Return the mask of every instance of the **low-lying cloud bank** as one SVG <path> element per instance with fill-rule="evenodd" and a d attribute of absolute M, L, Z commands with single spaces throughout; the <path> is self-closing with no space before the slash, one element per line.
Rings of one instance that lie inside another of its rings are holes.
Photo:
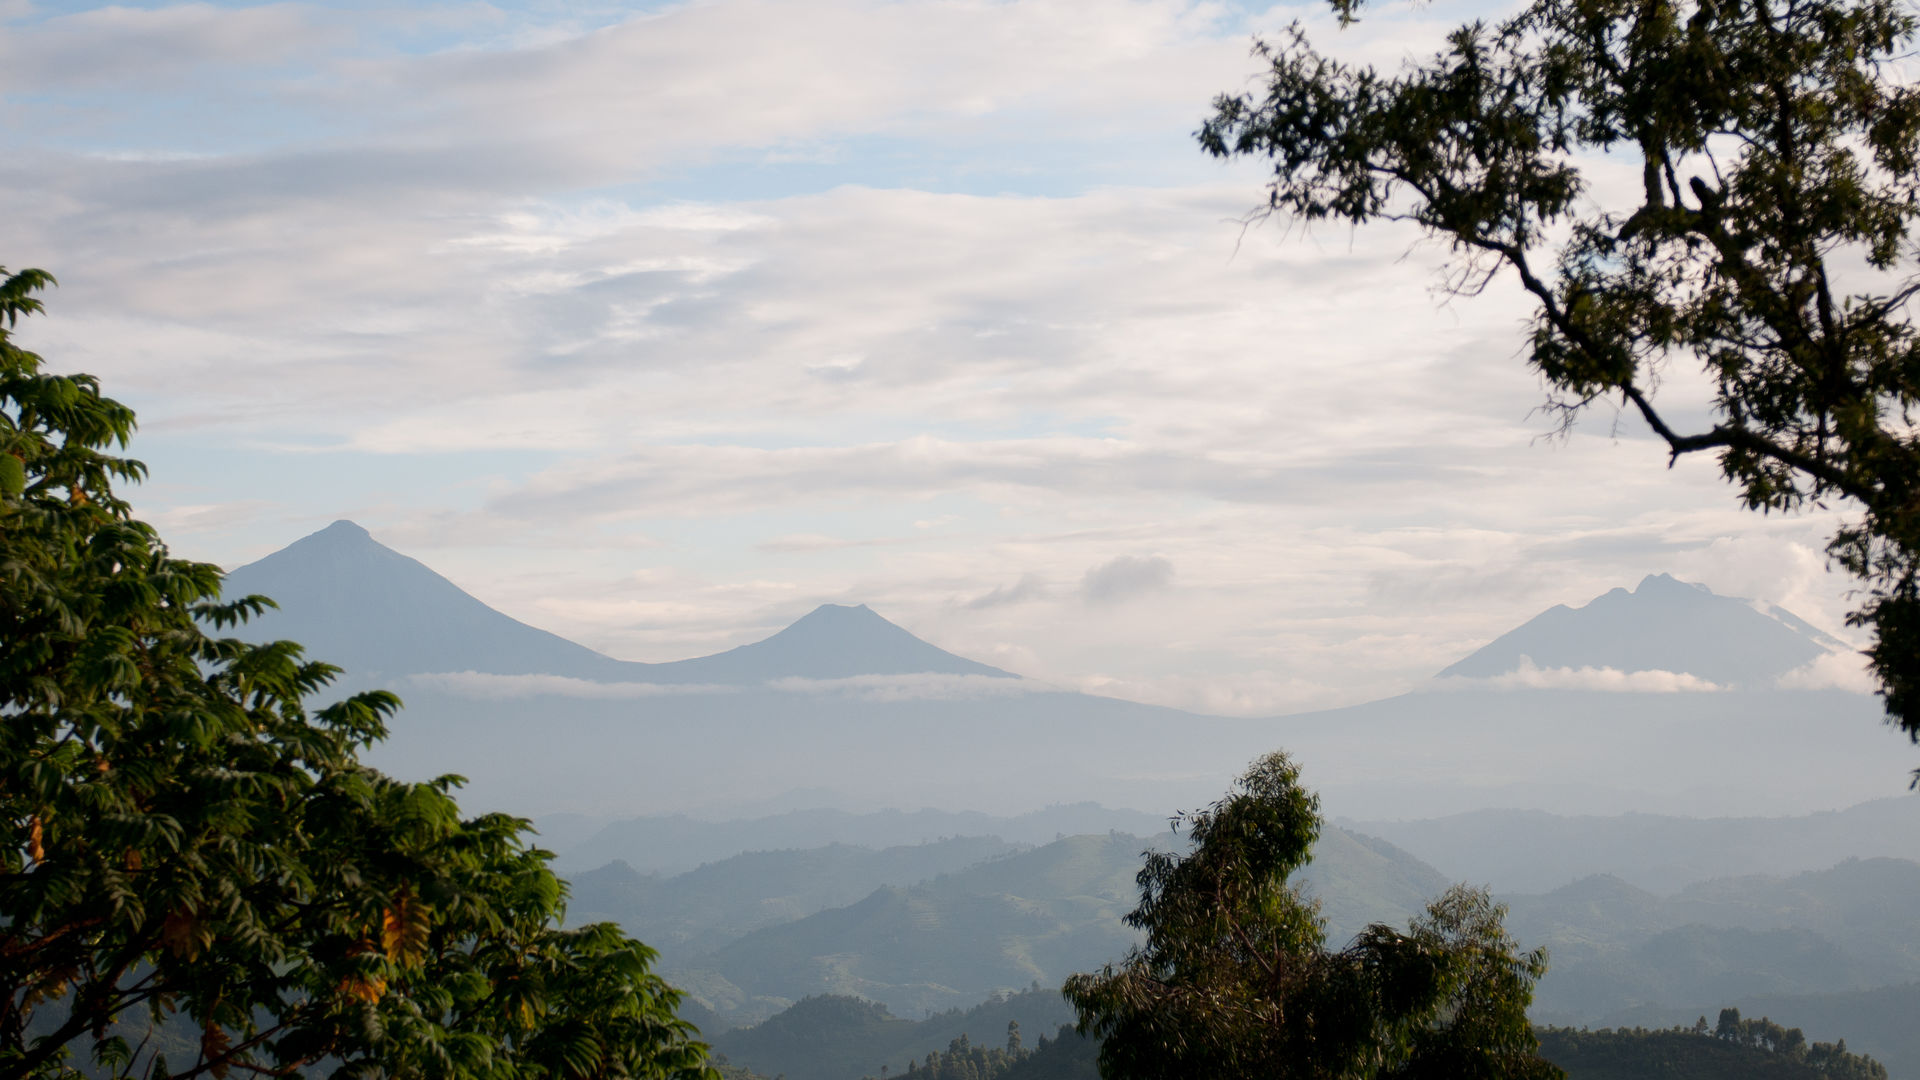
<path fill-rule="evenodd" d="M 868 675 L 829 679 L 791 677 L 772 680 L 766 685 L 778 691 L 818 694 L 840 694 L 868 701 L 955 700 L 1023 695 L 1047 690 L 1046 685 L 1023 679 L 971 674 L 928 673 Z"/>
<path fill-rule="evenodd" d="M 1787 673 L 1779 678 L 1776 684 L 1778 688 L 1792 690 L 1810 690 L 1833 689 L 1865 694 L 1876 692 L 1880 687 L 1869 672 L 1864 654 L 1850 650 L 1832 652 L 1819 657 L 1810 663 Z"/>
<path fill-rule="evenodd" d="M 437 690 L 456 696 L 477 699 L 498 699 L 548 696 L 602 700 L 634 699 L 667 696 L 740 692 L 741 687 L 715 684 L 624 682 L 604 682 L 554 675 L 535 674 L 507 675 L 464 671 L 449 673 L 425 673 L 409 676 L 407 681 L 416 686 Z"/>
<path fill-rule="evenodd" d="M 614 700 L 769 691 L 784 693 L 835 694 L 866 701 L 959 700 L 1023 695 L 1057 689 L 1037 681 L 997 676 L 936 673 L 869 675 L 827 679 L 792 677 L 775 679 L 759 685 L 735 685 L 699 683 L 606 682 L 554 675 L 534 674 L 509 675 L 464 671 L 460 672 L 411 674 L 406 680 L 409 684 L 459 697 L 487 700 L 550 697 L 598 700 Z"/>
<path fill-rule="evenodd" d="M 1441 690 L 1485 690 L 1552 689 L 1608 692 L 1656 693 L 1718 692 L 1728 688 L 1689 673 L 1654 669 L 1626 672 L 1612 667 L 1540 668 L 1530 657 L 1522 656 L 1516 670 L 1489 677 L 1452 677 L 1434 680 L 1434 685 Z"/>

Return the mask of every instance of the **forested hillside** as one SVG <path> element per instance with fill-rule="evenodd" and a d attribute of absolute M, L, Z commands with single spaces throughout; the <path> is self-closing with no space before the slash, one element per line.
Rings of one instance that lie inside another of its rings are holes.
<path fill-rule="evenodd" d="M 1749 877 L 1702 882 L 1665 898 L 1606 876 L 1587 878 L 1543 895 L 1508 897 L 1510 926 L 1519 938 L 1549 947 L 1554 965 L 1535 996 L 1535 1017 L 1556 1022 L 1587 1022 L 1638 1006 L 1665 1005 L 1677 1007 L 1770 994 L 1810 994 L 1867 989 L 1920 979 L 1920 863 L 1893 859 L 1849 860 L 1826 870 L 1785 877 Z"/>
<path fill-rule="evenodd" d="M 985 859 L 1024 850 L 993 837 L 966 837 L 877 851 L 839 843 L 809 850 L 764 851 L 738 855 L 671 877 L 639 873 L 623 861 L 571 875 L 570 917 L 586 922 L 609 919 L 646 928 L 647 939 L 670 965 L 716 949 L 755 930 L 796 920 L 822 910 L 856 902 L 881 886 L 902 882 L 916 882 L 968 867 Z"/>
<path fill-rule="evenodd" d="M 1742 998 L 1732 1003 L 1748 1015 L 1787 1017 L 1806 1032 L 1809 1039 L 1832 1041 L 1845 1040 L 1851 1048 L 1870 1055 L 1885 1065 L 1894 1080 L 1920 1077 L 1920 1026 L 1914 1022 L 1920 1015 L 1920 982 L 1831 994 L 1765 995 Z M 1602 1021 L 1614 1025 L 1664 1026 L 1686 1022 L 1686 1016 L 1714 1015 L 1703 1007 L 1684 1008 L 1667 1006 L 1626 1010 Z"/>
<path fill-rule="evenodd" d="M 811 994 L 858 995 L 908 1017 L 954 1008 L 1033 984 L 1056 985 L 1069 974 L 1118 958 L 1137 938 L 1121 919 L 1137 899 L 1136 877 L 1144 849 L 1181 844 L 1172 833 L 1153 838 L 1110 832 L 1068 837 L 1030 850 L 988 838 L 954 838 L 932 844 L 872 851 L 847 845 L 738 855 L 673 877 L 641 874 L 621 863 L 574 875 L 573 914 L 615 921 L 662 948 L 671 978 L 726 1024 L 752 1024 Z M 1448 885 L 1445 876 L 1385 842 L 1328 827 L 1299 883 L 1321 902 L 1331 936 L 1343 941 L 1371 922 L 1400 922 Z"/>
<path fill-rule="evenodd" d="M 1006 1045 L 1010 1025 L 1017 1025 L 1025 1040 L 1043 1037 L 1071 1019 L 1072 1011 L 1056 989 L 1032 988 L 1012 995 L 997 995 L 971 1008 L 950 1010 L 917 1021 L 896 1017 L 880 1004 L 852 997 L 829 994 L 807 998 L 755 1026 L 714 1035 L 712 1044 L 733 1062 L 767 1076 L 784 1073 L 789 1080 L 855 1080 L 862 1076 L 897 1076 L 929 1054 L 942 1053 L 963 1037 L 969 1048 L 989 1049 Z"/>
<path fill-rule="evenodd" d="M 1888 1070 L 1870 1057 L 1849 1051 L 1844 1040 L 1833 1043 L 1809 1042 L 1799 1028 L 1785 1028 L 1765 1018 L 1741 1019 L 1738 1009 L 1724 1009 L 1712 1028 L 1702 1015 L 1692 1028 L 1575 1030 L 1568 1028 L 1538 1029 L 1541 1055 L 1567 1072 L 1568 1080 L 1887 1080 Z"/>

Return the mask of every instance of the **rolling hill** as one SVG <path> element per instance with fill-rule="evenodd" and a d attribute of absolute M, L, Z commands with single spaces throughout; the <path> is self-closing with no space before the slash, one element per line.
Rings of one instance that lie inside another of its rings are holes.
<path fill-rule="evenodd" d="M 1005 853 L 926 880 L 899 879 L 843 906 L 826 907 L 791 921 L 769 923 L 701 956 L 684 957 L 669 964 L 668 976 L 732 1023 L 748 1022 L 811 994 L 851 995 L 878 1002 L 902 1016 L 943 1010 L 1030 985 L 1057 986 L 1065 976 L 1119 958 L 1137 939 L 1121 918 L 1139 899 L 1135 882 L 1144 847 L 1178 843 L 1171 835 L 1151 840 L 1120 833 L 1067 837 L 1035 849 Z M 1437 872 L 1384 842 L 1328 828 L 1298 882 L 1322 903 L 1331 939 L 1340 944 L 1371 921 L 1402 923 L 1449 883 Z M 668 881 L 632 886 L 623 894 L 607 887 L 611 880 L 634 876 L 617 868 L 575 878 L 582 898 L 601 897 L 592 917 L 612 919 L 643 940 L 687 940 L 689 918 L 702 919 L 706 910 L 752 910 L 760 893 L 749 868 L 773 856 L 747 854 Z M 841 848 L 778 854 L 782 862 L 833 865 L 850 860 Z M 688 899 L 706 895 L 716 881 L 730 882 L 735 895 L 706 909 Z"/>

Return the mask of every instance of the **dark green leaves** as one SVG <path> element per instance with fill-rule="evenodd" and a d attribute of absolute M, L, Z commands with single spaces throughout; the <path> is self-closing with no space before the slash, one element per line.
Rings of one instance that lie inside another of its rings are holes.
<path fill-rule="evenodd" d="M 458 779 L 403 784 L 363 766 L 358 751 L 383 735 L 399 699 L 369 691 L 310 712 L 305 702 L 336 673 L 285 641 L 261 646 L 208 636 L 269 604 L 261 597 L 222 601 L 218 568 L 176 560 L 112 489 L 113 481 L 141 476 L 141 466 L 104 452 L 130 436 L 134 418 L 86 376 L 50 376 L 0 328 L 0 713 L 0 823 L 13 837 L 0 847 L 0 1078 L 64 1075 L 71 1056 L 110 1076 L 334 1075 L 498 1078 L 623 1077 L 700 1080 L 713 1075 L 691 1028 L 674 1017 L 677 995 L 648 970 L 653 954 L 609 925 L 559 929 L 564 892 L 521 820 L 494 814 L 464 820 L 449 793 Z M 0 324 L 37 311 L 44 273 L 0 274 Z"/>
<path fill-rule="evenodd" d="M 1913 270 L 1920 205 L 1920 88 L 1896 74 L 1915 46 L 1916 16 L 1898 0 L 1540 0 L 1500 23 L 1460 26 L 1435 55 L 1390 77 L 1323 58 L 1297 27 L 1259 51 L 1268 65 L 1263 93 L 1221 97 L 1197 137 L 1214 156 L 1259 155 L 1274 165 L 1267 209 L 1301 220 L 1414 220 L 1461 254 L 1446 283 L 1455 293 L 1476 293 L 1497 275 L 1510 272 L 1536 301 L 1528 358 L 1555 391 L 1549 405 L 1569 419 L 1589 402 L 1614 395 L 1641 415 L 1675 455 L 1711 450 L 1747 507 L 1769 512 L 1844 501 L 1859 517 L 1835 532 L 1828 555 L 1866 587 L 1852 622 L 1876 632 L 1869 656 L 1893 720 L 1920 742 L 1920 341 L 1908 306 L 1920 287 Z M 1664 367 L 1676 361 L 1698 365 L 1718 388 L 1711 427 L 1691 434 L 1670 428 L 1652 400 Z M 1608 205 L 1588 170 L 1625 161 L 1636 167 L 1638 187 Z M 1344 21 L 1358 12 L 1359 0 L 1333 0 Z"/>

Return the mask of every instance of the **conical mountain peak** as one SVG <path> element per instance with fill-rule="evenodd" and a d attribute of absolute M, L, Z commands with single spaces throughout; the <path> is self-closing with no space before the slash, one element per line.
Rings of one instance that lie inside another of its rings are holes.
<path fill-rule="evenodd" d="M 342 519 L 266 557 L 228 573 L 223 592 L 232 597 L 255 593 L 269 596 L 280 606 L 247 625 L 249 638 L 287 638 L 302 643 L 309 657 L 341 665 L 352 679 L 390 679 L 414 673 L 471 670 L 503 674 L 554 674 L 593 678 L 620 666 L 618 662 L 493 610 L 423 564 L 378 542 L 361 525 Z"/>
<path fill-rule="evenodd" d="M 358 524 L 348 519 L 338 519 L 325 528 L 309 536 L 306 540 L 319 540 L 323 539 L 334 542 L 355 542 L 372 540 L 370 532 Z"/>
<path fill-rule="evenodd" d="M 597 681 L 755 685 L 786 678 L 826 680 L 868 675 L 953 674 L 1011 677 L 1009 673 L 942 651 L 884 618 L 865 605 L 823 604 L 766 639 L 719 654 L 664 664 L 618 661 L 497 612 L 423 564 L 379 543 L 364 527 L 343 519 L 227 576 L 226 595 L 262 594 L 280 604 L 245 628 L 254 639 L 286 638 L 302 643 L 310 657 L 338 664 L 355 680 L 388 681 L 414 674 L 468 672 L 507 675 L 556 675 Z"/>
<path fill-rule="evenodd" d="M 822 604 L 769 638 L 716 655 L 659 666 L 672 671 L 675 680 L 698 678 L 705 681 L 732 683 L 779 678 L 839 679 L 864 675 L 955 674 L 1012 677 L 1010 673 L 940 650 L 878 614 L 866 605 Z"/>

